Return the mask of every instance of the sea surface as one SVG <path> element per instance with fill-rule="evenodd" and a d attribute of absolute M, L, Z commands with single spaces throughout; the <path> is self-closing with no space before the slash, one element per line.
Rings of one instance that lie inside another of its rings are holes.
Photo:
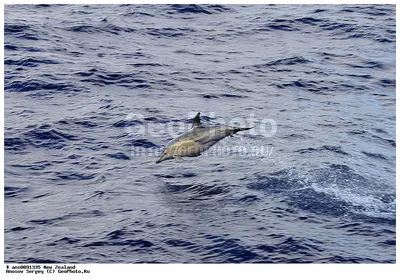
<path fill-rule="evenodd" d="M 5 59 L 4 212 L 5 262 L 28 263 L 395 263 L 396 227 L 395 158 L 396 44 L 395 5 L 22 5 L 5 5 Z M 171 160 L 156 164 L 160 151 L 166 143 L 189 128 L 195 112 L 201 112 L 203 124 L 214 125 L 226 121 L 255 119 L 254 129 L 223 140 L 214 147 L 216 152 L 178 162 Z"/>

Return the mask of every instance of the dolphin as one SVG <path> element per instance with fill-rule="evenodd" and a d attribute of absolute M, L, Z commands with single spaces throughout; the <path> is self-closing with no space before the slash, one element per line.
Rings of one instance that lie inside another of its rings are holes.
<path fill-rule="evenodd" d="M 155 163 L 159 163 L 166 160 L 175 159 L 178 163 L 183 161 L 182 157 L 197 157 L 204 151 L 208 149 L 222 139 L 228 136 L 231 136 L 238 132 L 252 129 L 250 128 L 240 128 L 222 125 L 210 127 L 202 124 L 200 120 L 200 111 L 195 115 L 191 129 L 169 142 L 165 147 L 160 158 Z"/>

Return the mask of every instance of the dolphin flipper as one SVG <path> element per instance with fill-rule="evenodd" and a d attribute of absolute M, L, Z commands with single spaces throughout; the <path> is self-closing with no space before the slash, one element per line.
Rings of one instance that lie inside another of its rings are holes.
<path fill-rule="evenodd" d="M 180 162 L 180 163 L 184 162 L 184 159 L 180 156 L 175 155 L 174 158 L 176 162 Z"/>

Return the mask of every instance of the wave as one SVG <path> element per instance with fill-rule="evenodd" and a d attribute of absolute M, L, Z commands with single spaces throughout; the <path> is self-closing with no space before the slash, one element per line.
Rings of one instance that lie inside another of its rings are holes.
<path fill-rule="evenodd" d="M 204 14 L 209 15 L 222 12 L 223 12 L 231 10 L 225 6 L 221 5 L 205 5 L 185 4 L 175 4 L 167 6 L 170 8 L 170 12 L 167 13 L 174 14 L 174 13 L 181 14 Z"/>
<path fill-rule="evenodd" d="M 22 194 L 29 190 L 28 189 L 27 187 L 18 187 L 8 186 L 4 186 L 4 194 L 5 198 L 18 197 Z"/>
<path fill-rule="evenodd" d="M 4 141 L 5 150 L 11 150 L 18 151 L 27 149 L 28 146 L 32 146 L 38 148 L 60 149 L 66 146 L 66 140 L 78 140 L 79 138 L 77 136 L 65 133 L 52 128 L 48 125 L 44 125 L 26 132 L 22 133 L 22 135 L 18 137 L 5 137 L 5 143 Z"/>
<path fill-rule="evenodd" d="M 21 24 L 9 24 L 5 23 L 4 28 L 4 32 L 5 36 L 15 37 L 16 38 L 26 40 L 31 40 L 36 41 L 41 40 L 45 40 L 43 34 L 42 35 L 38 29 L 39 28 L 34 28 L 34 26 L 25 25 Z"/>
<path fill-rule="evenodd" d="M 156 76 L 146 77 L 145 73 L 150 69 L 154 67 L 163 67 L 165 66 L 160 64 L 146 63 L 134 63 L 130 65 L 132 65 L 136 71 L 128 73 L 118 72 L 112 72 L 104 70 L 95 69 L 93 68 L 87 71 L 82 71 L 73 73 L 81 79 L 78 80 L 84 84 L 92 86 L 98 86 L 102 87 L 112 85 L 114 85 L 130 89 L 140 90 L 145 89 L 159 88 L 161 87 L 167 90 L 175 89 L 177 85 L 170 80 L 165 79 L 160 76 L 160 78 L 156 78 Z"/>
<path fill-rule="evenodd" d="M 326 168 L 310 170 L 303 175 L 294 169 L 285 169 L 268 175 L 256 174 L 257 179 L 247 185 L 248 188 L 258 190 L 272 194 L 286 195 L 288 204 L 300 209 L 319 214 L 341 217 L 347 217 L 350 215 L 357 219 L 363 219 L 372 221 L 376 221 L 380 220 L 384 222 L 394 223 L 395 219 L 395 197 L 390 191 L 390 187 L 372 181 L 358 174 L 352 169 L 345 165 L 337 165 L 333 164 Z"/>
<path fill-rule="evenodd" d="M 325 145 L 319 148 L 309 148 L 296 150 L 293 152 L 297 152 L 301 154 L 305 153 L 309 153 L 317 151 L 329 151 L 342 155 L 349 155 L 348 153 L 343 151 L 341 147 L 335 146 L 329 146 Z"/>
<path fill-rule="evenodd" d="M 4 62 L 5 65 L 11 65 L 29 67 L 36 67 L 40 64 L 60 64 L 60 62 L 53 60 L 48 59 L 28 58 L 23 58 L 21 59 L 5 59 Z"/>
<path fill-rule="evenodd" d="M 298 64 L 305 64 L 311 62 L 310 60 L 305 58 L 301 56 L 295 56 L 288 58 L 280 59 L 268 62 L 264 64 L 259 64 L 251 66 L 252 67 L 257 69 L 264 68 L 280 66 L 290 66 Z"/>
<path fill-rule="evenodd" d="M 107 33 L 115 35 L 120 35 L 121 32 L 129 33 L 133 33 L 136 32 L 136 29 L 132 28 L 125 27 L 121 27 L 113 24 L 107 23 L 107 20 L 103 20 L 103 21 L 96 25 L 95 26 L 91 25 L 77 25 L 66 27 L 65 28 L 66 31 L 72 32 L 83 33 L 92 34 L 103 33 Z"/>
<path fill-rule="evenodd" d="M 72 94 L 83 91 L 83 89 L 76 86 L 67 82 L 49 82 L 44 80 L 34 79 L 21 80 L 15 79 L 10 79 L 6 74 L 5 81 L 5 85 L 4 90 L 11 92 L 33 92 L 29 94 L 33 97 L 42 97 L 40 96 L 50 97 L 57 92 L 66 92 Z"/>

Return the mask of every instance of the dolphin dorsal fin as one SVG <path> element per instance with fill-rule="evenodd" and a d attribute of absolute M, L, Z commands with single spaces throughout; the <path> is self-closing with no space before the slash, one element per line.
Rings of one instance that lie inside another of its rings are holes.
<path fill-rule="evenodd" d="M 200 112 L 199 111 L 195 117 L 194 117 L 193 121 L 192 128 L 199 126 L 201 126 L 200 116 Z"/>

